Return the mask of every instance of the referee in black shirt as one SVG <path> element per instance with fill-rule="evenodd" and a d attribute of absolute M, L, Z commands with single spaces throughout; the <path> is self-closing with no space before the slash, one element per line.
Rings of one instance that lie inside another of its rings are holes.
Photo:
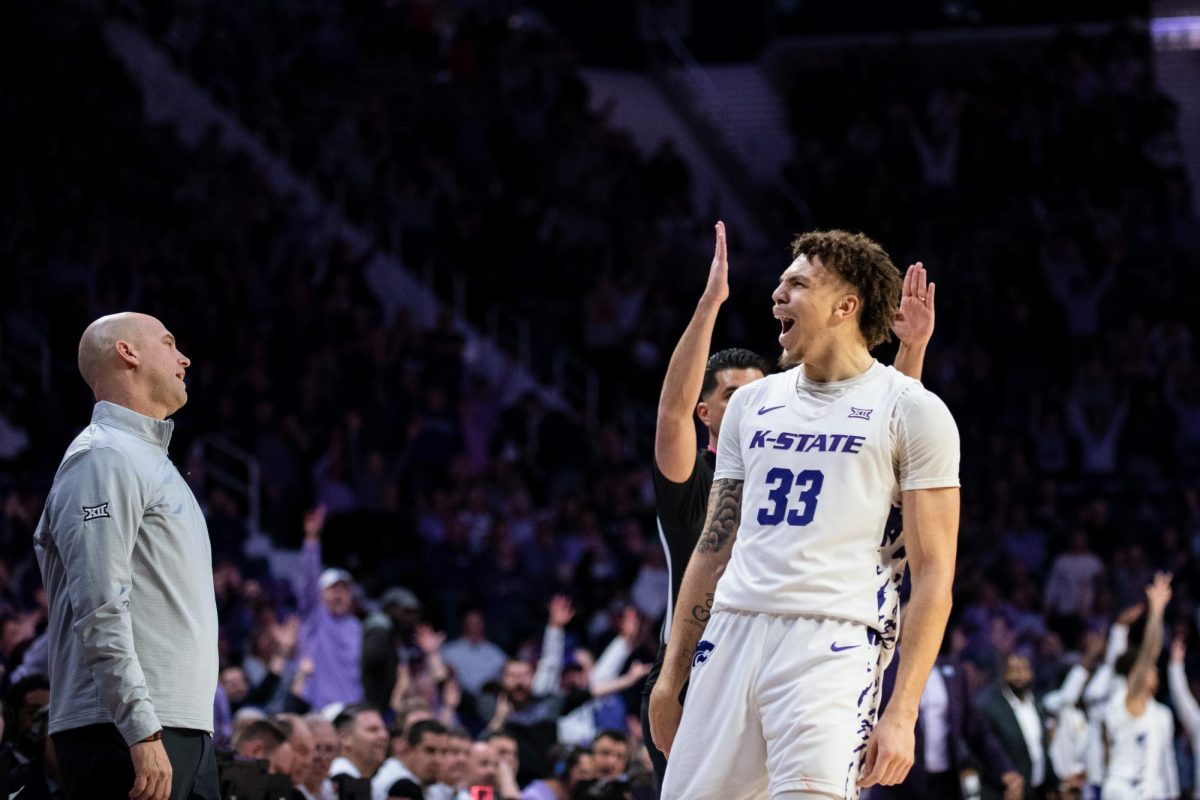
<path fill-rule="evenodd" d="M 706 517 L 721 424 L 728 401 L 737 388 L 764 377 L 771 367 L 764 358 L 746 349 L 727 349 L 708 356 L 718 311 L 729 294 L 726 237 L 723 222 L 717 222 L 715 251 L 706 286 L 694 313 L 670 359 L 658 404 L 653 473 L 660 538 L 666 553 L 671 585 L 658 657 L 645 683 L 641 713 L 644 740 L 654 767 L 657 786 L 661 786 L 666 766 L 666 759 L 652 741 L 648 717 L 649 698 L 659 675 L 679 588 Z M 904 280 L 901 304 L 892 328 L 900 342 L 894 367 L 920 381 L 926 349 L 934 328 L 934 306 L 925 268 L 920 262 L 909 266 Z M 698 448 L 692 409 L 710 434 L 707 448 Z M 927 295 L 930 303 L 916 302 Z"/>
<path fill-rule="evenodd" d="M 728 296 L 728 266 L 724 224 L 716 223 L 716 247 L 707 283 L 695 312 L 671 356 L 660 397 L 656 427 L 654 475 L 659 532 L 666 553 L 671 585 L 659 654 L 645 684 L 642 708 L 643 737 L 655 769 L 657 784 L 661 785 L 667 760 L 653 744 L 647 715 L 649 698 L 658 677 L 676 599 L 687 563 L 696 544 L 704 521 L 712 482 L 720 426 L 729 398 L 738 387 L 764 377 L 769 368 L 768 361 L 747 349 L 726 349 L 707 357 L 719 308 Z M 709 433 L 708 446 L 699 450 L 692 414 L 693 409 Z"/>

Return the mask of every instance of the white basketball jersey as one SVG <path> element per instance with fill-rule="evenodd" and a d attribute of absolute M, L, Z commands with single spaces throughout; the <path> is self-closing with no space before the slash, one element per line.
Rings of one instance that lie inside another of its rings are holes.
<path fill-rule="evenodd" d="M 742 387 L 732 397 L 722 425 L 715 479 L 744 479 L 740 524 L 730 561 L 716 589 L 713 607 L 785 615 L 829 616 L 859 622 L 882 635 L 886 643 L 894 640 L 898 626 L 899 588 L 906 562 L 903 535 L 898 525 L 890 529 L 887 520 L 900 495 L 899 457 L 890 426 L 900 395 L 910 391 L 924 393 L 939 406 L 954 431 L 948 411 L 915 380 L 877 362 L 861 376 L 837 383 L 814 384 L 803 379 L 800 366 Z M 957 485 L 957 432 L 945 446 L 953 448 L 953 476 L 922 482 L 921 487 Z"/>

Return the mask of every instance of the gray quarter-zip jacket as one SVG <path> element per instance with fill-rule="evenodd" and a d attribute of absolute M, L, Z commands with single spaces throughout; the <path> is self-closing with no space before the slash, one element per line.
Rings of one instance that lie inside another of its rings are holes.
<path fill-rule="evenodd" d="M 91 424 L 74 439 L 61 462 L 33 540 L 47 595 L 50 615 L 48 631 L 51 692 L 49 732 L 53 733 L 96 723 L 114 722 L 127 743 L 133 744 L 165 726 L 212 731 L 214 695 L 218 669 L 218 625 L 211 566 L 211 548 L 205 521 L 194 495 L 166 453 L 175 423 L 148 417 L 103 400 L 94 407 Z"/>

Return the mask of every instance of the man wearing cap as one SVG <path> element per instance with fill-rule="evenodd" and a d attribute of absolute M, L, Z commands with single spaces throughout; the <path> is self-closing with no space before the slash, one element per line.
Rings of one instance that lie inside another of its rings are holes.
<path fill-rule="evenodd" d="M 305 687 L 305 699 L 316 709 L 332 703 L 352 704 L 362 702 L 363 696 L 360 669 L 362 642 L 362 622 L 355 616 L 351 575 L 343 569 L 332 568 L 322 571 L 320 535 L 324 525 L 325 511 L 322 506 L 305 515 L 304 526 L 305 537 L 301 553 L 301 583 L 298 600 L 301 621 L 299 642 L 300 656 L 312 660 L 314 670 Z"/>
<path fill-rule="evenodd" d="M 403 587 L 393 587 L 384 593 L 380 602 L 380 610 L 368 617 L 364 625 L 362 657 L 362 686 L 365 700 L 378 708 L 387 708 L 395 682 L 397 668 L 400 663 L 410 664 L 423 654 L 414 642 L 414 632 L 420 617 L 420 602 L 413 592 Z"/>

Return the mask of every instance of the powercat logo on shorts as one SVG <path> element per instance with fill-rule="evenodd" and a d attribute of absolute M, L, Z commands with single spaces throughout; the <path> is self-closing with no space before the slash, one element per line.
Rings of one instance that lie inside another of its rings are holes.
<path fill-rule="evenodd" d="M 715 644 L 711 642 L 702 640 L 697 644 L 692 663 L 692 667 L 694 668 L 706 662 L 715 648 Z"/>

